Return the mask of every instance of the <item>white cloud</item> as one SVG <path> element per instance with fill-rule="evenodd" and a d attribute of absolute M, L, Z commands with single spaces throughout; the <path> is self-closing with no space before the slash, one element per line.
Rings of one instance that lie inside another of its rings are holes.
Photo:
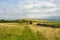
<path fill-rule="evenodd" d="M 60 8 L 57 8 L 57 5 L 54 3 L 53 2 L 49 2 L 49 1 L 25 0 L 20 2 L 20 0 L 19 0 L 19 3 L 15 5 L 11 4 L 10 5 L 7 5 L 8 7 L 6 8 L 6 10 L 4 11 L 6 14 L 10 15 L 10 14 L 13 14 L 14 17 L 15 17 L 14 15 L 16 15 L 17 14 L 20 19 L 21 17 L 27 17 L 27 18 L 46 18 L 50 16 L 55 16 L 59 14 L 53 13 L 54 12 Z M 51 12 L 50 14 L 49 12 Z M 12 0 L 11 0 L 12 1 Z M 13 1 L 14 1 L 14 0 Z M 51 1 L 52 1 L 52 0 Z M 19 16 L 20 15 L 20 16 Z M 22 15 L 22 16 L 21 16 Z"/>
<path fill-rule="evenodd" d="M 46 14 L 28 14 L 27 16 L 26 14 L 26 18 L 39 18 L 44 19 L 42 18 L 47 18 L 48 15 Z"/>
<path fill-rule="evenodd" d="M 24 3 L 22 3 L 22 5 L 19 4 L 19 6 L 18 7 L 20 7 L 21 9 L 23 9 L 23 10 L 29 10 L 29 11 L 34 12 L 35 11 L 35 12 L 39 12 L 39 11 L 46 11 L 47 10 L 47 13 L 48 11 L 53 11 L 56 10 L 57 8 L 56 8 L 56 4 L 50 3 L 50 2 L 44 2 L 44 1 L 40 2 L 39 1 L 37 2 L 32 1 L 32 2 L 28 2 L 28 3 L 26 3 L 24 2 Z M 25 3 L 25 4 L 24 4 Z"/>

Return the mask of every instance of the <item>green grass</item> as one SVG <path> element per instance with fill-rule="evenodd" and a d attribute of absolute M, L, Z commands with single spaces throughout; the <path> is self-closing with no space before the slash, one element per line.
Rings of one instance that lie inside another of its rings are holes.
<path fill-rule="evenodd" d="M 53 25 L 59 27 L 60 27 L 60 21 L 50 21 L 44 20 L 40 20 L 36 23 L 40 22 L 38 23 L 44 23 L 49 25 Z"/>
<path fill-rule="evenodd" d="M 60 28 L 60 22 L 50 21 L 45 21 L 47 22 L 42 22 L 48 25 L 52 25 L 56 27 L 54 28 Z"/>
<path fill-rule="evenodd" d="M 28 26 L 29 25 L 22 26 L 24 25 L 18 25 L 14 24 L 17 26 L 0 26 L 0 40 L 45 40 L 45 38 L 42 34 L 38 32 L 36 33 L 31 30 Z"/>
<path fill-rule="evenodd" d="M 24 24 L 14 23 L 0 23 L 0 40 L 60 40 L 60 28 L 53 28 L 41 26 L 37 26 L 32 24 L 32 25 L 27 24 L 29 25 Z M 48 24 L 53 25 L 52 21 L 47 23 Z M 54 25 L 56 25 L 60 24 L 60 23 L 56 22 L 59 24 L 54 24 Z"/>
<path fill-rule="evenodd" d="M 24 32 L 23 30 L 21 37 L 22 35 L 22 40 L 44 40 L 45 39 L 43 35 L 38 33 L 37 31 L 37 34 L 32 32 L 32 31 L 27 25 L 24 30 Z"/>

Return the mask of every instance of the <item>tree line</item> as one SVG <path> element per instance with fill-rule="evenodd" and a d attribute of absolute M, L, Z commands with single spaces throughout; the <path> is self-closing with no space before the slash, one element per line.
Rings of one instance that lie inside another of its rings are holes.
<path fill-rule="evenodd" d="M 32 24 L 32 21 L 30 20 L 20 19 L 22 20 L 6 20 L 2 19 L 1 21 L 0 19 L 0 23 L 23 23 L 28 24 Z"/>
<path fill-rule="evenodd" d="M 2 19 L 1 18 L 0 23 L 12 23 L 13 22 L 14 23 L 19 21 L 17 20 L 6 20 Z"/>

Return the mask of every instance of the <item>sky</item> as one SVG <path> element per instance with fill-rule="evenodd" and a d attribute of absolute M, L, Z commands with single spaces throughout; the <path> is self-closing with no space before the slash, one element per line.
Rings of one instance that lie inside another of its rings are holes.
<path fill-rule="evenodd" d="M 60 0 L 0 0 L 0 19 L 16 19 L 27 18 L 31 18 L 44 19 L 60 19 L 59 16 L 60 18 Z"/>

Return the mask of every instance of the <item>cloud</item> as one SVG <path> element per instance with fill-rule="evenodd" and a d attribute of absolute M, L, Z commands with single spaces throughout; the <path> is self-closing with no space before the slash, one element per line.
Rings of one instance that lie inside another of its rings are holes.
<path fill-rule="evenodd" d="M 57 10 L 57 8 L 56 8 L 56 4 L 47 1 L 47 2 L 43 1 L 40 2 L 40 1 L 38 1 L 36 2 L 36 1 L 33 1 L 32 0 L 30 1 L 30 0 L 27 1 L 24 1 L 20 3 L 19 1 L 18 6 L 17 8 L 19 12 L 22 12 L 23 11 L 23 12 L 49 12 L 49 11 L 51 12 Z M 21 10 L 23 10 L 21 11 Z M 19 10 L 20 10 L 20 11 Z"/>
<path fill-rule="evenodd" d="M 39 18 L 43 19 L 48 17 L 48 15 L 46 14 L 28 14 L 28 16 L 27 14 L 25 18 Z"/>
<path fill-rule="evenodd" d="M 33 18 L 46 18 L 48 16 L 52 16 L 52 14 L 48 15 L 50 14 L 46 14 L 46 13 L 51 12 L 53 12 L 58 9 L 56 6 L 56 4 L 46 1 L 40 1 L 42 2 L 38 1 L 32 1 L 28 0 L 30 1 L 25 1 L 22 3 L 18 4 L 18 7 L 22 9 L 18 9 L 22 11 L 19 11 L 24 14 L 24 13 L 28 14 L 25 16 L 27 17 L 31 18 L 29 17 Z M 53 15 L 54 16 L 55 16 L 54 12 Z M 21 4 L 23 5 L 20 5 Z M 37 13 L 38 13 L 38 14 L 37 15 Z M 37 17 L 37 16 L 38 16 L 39 17 Z"/>
<path fill-rule="evenodd" d="M 0 14 L 1 13 L 4 11 L 0 10 Z"/>
<path fill-rule="evenodd" d="M 55 1 L 53 2 L 53 0 L 44 0 L 42 1 L 42 0 L 18 0 L 17 2 L 13 0 L 10 0 L 10 1 L 13 1 L 13 3 L 10 2 L 9 3 L 6 3 L 4 2 L 4 3 L 0 4 L 0 6 L 2 6 L 2 8 L 5 8 L 3 9 L 4 11 L 3 15 L 5 15 L 4 18 L 6 15 L 5 14 L 9 15 L 7 17 L 12 18 L 13 17 L 13 18 L 16 18 L 17 17 L 17 18 L 47 18 L 48 17 L 49 18 L 50 16 L 58 16 L 58 15 L 60 16 L 59 14 L 60 12 L 58 12 L 58 9 L 60 11 L 59 9 L 60 9 L 59 7 L 58 7 L 59 5 L 57 5 L 58 2 Z M 5 4 L 4 3 L 5 3 Z M 2 5 L 3 5 L 3 6 Z M 1 13 L 1 12 L 0 13 Z M 13 15 L 13 16 L 12 16 Z"/>

